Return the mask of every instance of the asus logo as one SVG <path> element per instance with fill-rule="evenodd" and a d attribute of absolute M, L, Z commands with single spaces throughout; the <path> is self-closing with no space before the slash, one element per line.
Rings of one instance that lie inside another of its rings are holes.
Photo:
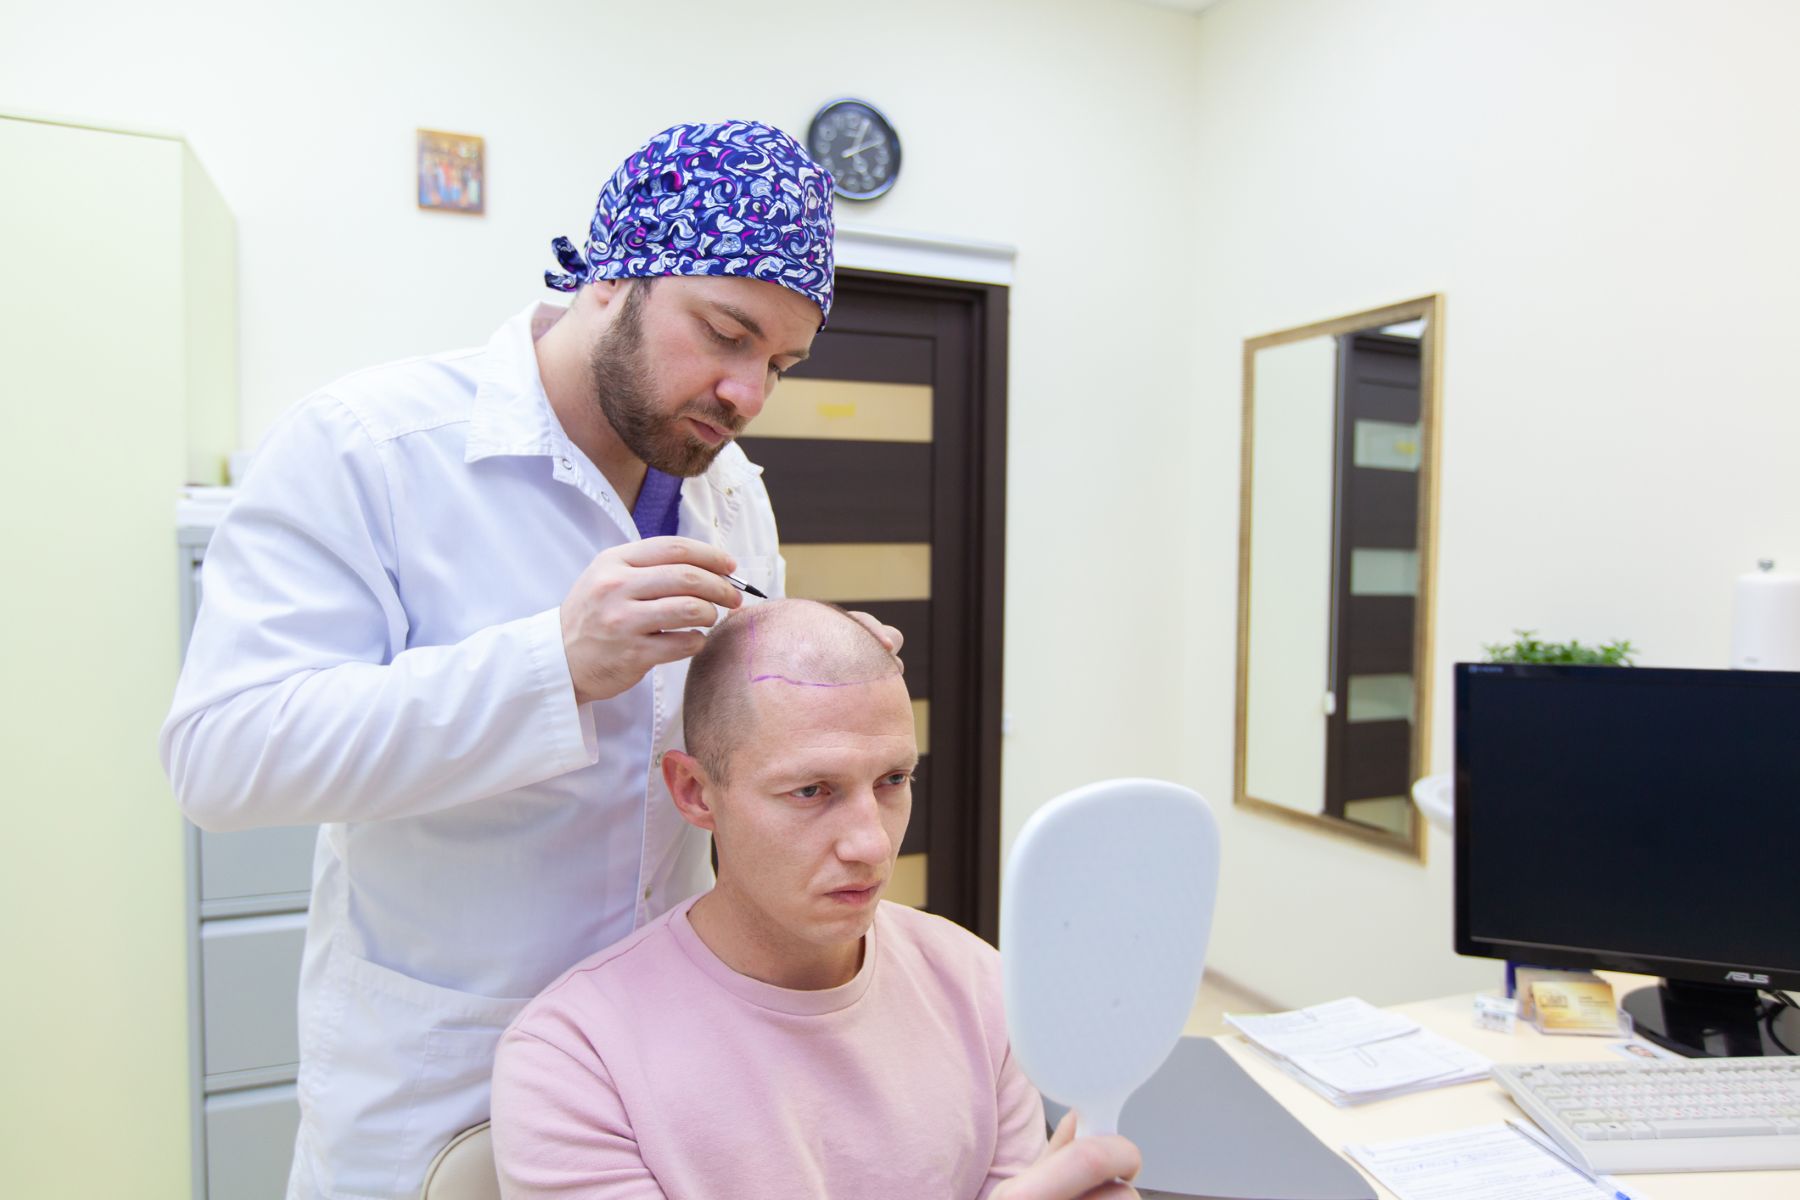
<path fill-rule="evenodd" d="M 1769 984 L 1770 978 L 1767 974 L 1753 973 L 1742 971 L 1730 971 L 1725 974 L 1725 981 L 1765 986 Z"/>

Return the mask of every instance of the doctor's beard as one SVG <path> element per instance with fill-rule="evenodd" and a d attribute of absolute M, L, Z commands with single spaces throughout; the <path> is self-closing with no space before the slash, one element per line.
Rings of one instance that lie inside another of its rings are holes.
<path fill-rule="evenodd" d="M 672 416 L 659 411 L 651 370 L 645 358 L 642 336 L 641 311 L 649 290 L 648 280 L 632 286 L 617 321 L 594 345 L 590 363 L 598 403 L 617 435 L 634 456 L 655 469 L 682 478 L 701 475 L 730 440 L 712 446 L 679 429 L 677 422 L 688 415 L 737 436 L 745 422 L 720 410 L 691 405 Z"/>

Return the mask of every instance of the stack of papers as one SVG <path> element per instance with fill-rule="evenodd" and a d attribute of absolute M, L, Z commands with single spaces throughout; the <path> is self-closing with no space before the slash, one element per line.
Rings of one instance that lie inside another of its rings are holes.
<path fill-rule="evenodd" d="M 1227 1021 L 1282 1069 L 1339 1106 L 1358 1104 L 1411 1092 L 1488 1078 L 1492 1065 L 1486 1058 L 1428 1031 L 1409 1018 L 1375 1008 L 1359 998 L 1351 997 L 1292 1012 L 1257 1016 L 1227 1015 Z"/>
<path fill-rule="evenodd" d="M 1453 1133 L 1377 1144 L 1346 1146 L 1346 1153 L 1402 1200 L 1632 1200 L 1610 1177 L 1590 1177 L 1521 1130 L 1504 1125 L 1491 1125 Z"/>

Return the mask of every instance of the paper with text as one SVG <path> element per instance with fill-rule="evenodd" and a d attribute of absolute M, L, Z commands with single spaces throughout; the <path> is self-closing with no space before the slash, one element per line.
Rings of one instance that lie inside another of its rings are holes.
<path fill-rule="evenodd" d="M 1409 1033 L 1420 1027 L 1412 1019 L 1378 1009 L 1355 996 L 1290 1012 L 1252 1016 L 1228 1014 L 1226 1020 L 1258 1046 L 1289 1059 L 1303 1054 L 1323 1054 Z"/>
<path fill-rule="evenodd" d="M 1506 1125 L 1491 1125 L 1435 1136 L 1345 1147 L 1345 1152 L 1401 1200 L 1614 1200 L 1615 1189 L 1586 1178 L 1578 1170 Z"/>
<path fill-rule="evenodd" d="M 1492 1066 L 1485 1057 L 1440 1036 L 1424 1030 L 1410 1035 L 1378 1041 L 1324 1054 L 1296 1054 L 1290 1059 L 1298 1068 L 1339 1092 L 1354 1094 L 1389 1090 L 1437 1078 L 1483 1077 Z"/>

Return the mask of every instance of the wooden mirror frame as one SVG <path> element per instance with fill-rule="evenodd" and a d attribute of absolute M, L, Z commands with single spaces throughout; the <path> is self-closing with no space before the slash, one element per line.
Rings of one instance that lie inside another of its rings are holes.
<path fill-rule="evenodd" d="M 1425 862 L 1427 820 L 1413 808 L 1410 837 L 1319 812 L 1305 812 L 1246 794 L 1252 509 L 1255 420 L 1255 357 L 1259 350 L 1320 337 L 1344 334 L 1421 319 L 1426 322 L 1420 348 L 1420 447 L 1418 519 L 1419 576 L 1415 595 L 1414 646 L 1414 726 L 1409 777 L 1413 782 L 1427 774 L 1431 747 L 1435 569 L 1440 447 L 1444 304 L 1442 294 L 1432 294 L 1399 303 L 1247 339 L 1244 344 L 1238 587 L 1238 625 L 1234 773 L 1234 804 L 1307 827 L 1333 832 Z"/>

